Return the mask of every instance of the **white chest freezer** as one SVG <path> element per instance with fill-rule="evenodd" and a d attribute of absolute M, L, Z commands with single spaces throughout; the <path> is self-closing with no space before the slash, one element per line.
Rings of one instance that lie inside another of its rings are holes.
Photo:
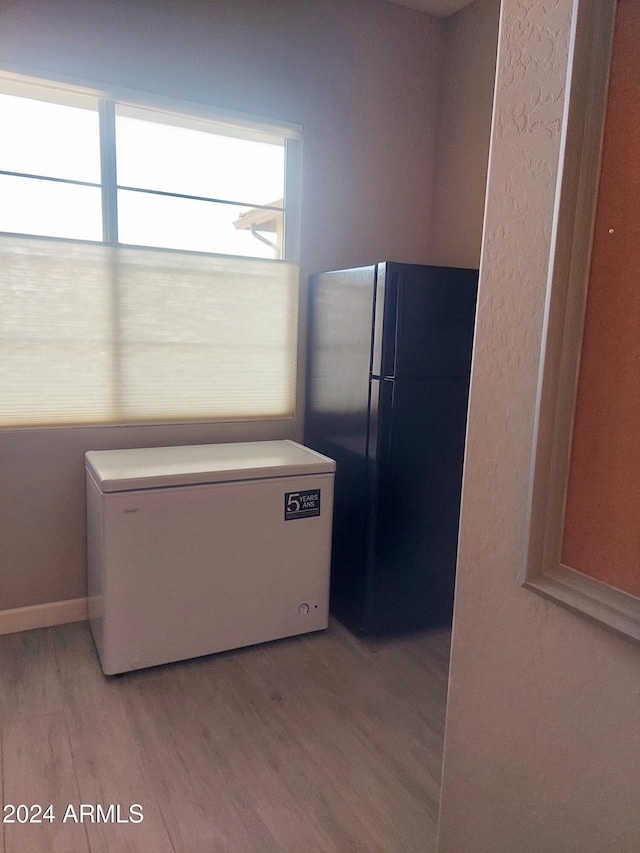
<path fill-rule="evenodd" d="M 243 443 L 99 451 L 86 453 L 89 620 L 104 673 L 113 674 L 327 628 L 334 470 L 335 462 L 290 440 Z"/>

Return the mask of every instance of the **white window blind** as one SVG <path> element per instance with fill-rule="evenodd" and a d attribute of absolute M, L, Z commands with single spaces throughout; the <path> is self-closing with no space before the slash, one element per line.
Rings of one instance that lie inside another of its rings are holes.
<path fill-rule="evenodd" d="M 297 266 L 283 262 L 13 236 L 0 236 L 0 422 L 1 426 L 270 419 L 294 416 L 297 325 Z"/>
<path fill-rule="evenodd" d="M 297 258 L 301 137 L 300 127 L 211 111 L 208 107 L 120 89 L 112 91 L 0 71 L 0 346 L 0 426 L 26 426 L 282 419 L 293 417 L 297 334 L 297 266 L 287 262 Z"/>

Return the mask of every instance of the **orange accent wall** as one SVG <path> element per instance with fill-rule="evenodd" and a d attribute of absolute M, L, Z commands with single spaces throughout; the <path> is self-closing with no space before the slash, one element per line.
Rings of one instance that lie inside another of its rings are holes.
<path fill-rule="evenodd" d="M 640 3 L 636 0 L 620 0 L 618 5 L 600 181 L 570 467 L 562 556 L 564 564 L 640 598 L 640 46 Z"/>

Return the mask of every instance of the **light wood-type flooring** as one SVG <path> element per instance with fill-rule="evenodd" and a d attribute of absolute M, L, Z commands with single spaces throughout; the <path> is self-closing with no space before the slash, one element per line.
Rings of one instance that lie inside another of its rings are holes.
<path fill-rule="evenodd" d="M 259 851 L 266 853 L 314 853 L 318 851 L 377 853 L 431 853 L 435 848 L 449 653 L 449 632 L 441 631 L 386 641 L 357 639 L 333 620 L 328 631 L 114 677 L 103 676 L 87 624 L 79 623 L 0 637 L 0 661 L 3 803 L 53 807 L 54 822 L 4 824 L 4 853 L 203 853 Z M 102 806 L 108 822 L 75 821 L 80 805 Z M 128 819 L 131 804 L 142 806 L 142 822 L 115 822 L 117 811 L 107 812 L 109 804 L 120 804 L 120 821 Z"/>

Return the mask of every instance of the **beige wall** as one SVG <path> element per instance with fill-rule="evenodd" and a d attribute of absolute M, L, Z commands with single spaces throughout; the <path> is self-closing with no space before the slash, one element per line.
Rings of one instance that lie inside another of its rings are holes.
<path fill-rule="evenodd" d="M 304 153 L 301 279 L 304 287 L 309 272 L 385 259 L 425 263 L 433 183 L 433 168 L 444 24 L 432 17 L 380 0 L 241 0 L 100 0 L 16 0 L 0 4 L 0 61 L 162 93 L 304 125 Z M 86 449 L 301 436 L 299 423 L 177 427 L 9 431 L 0 434 L 0 610 L 85 595 L 83 455 Z"/>
<path fill-rule="evenodd" d="M 170 95 L 304 125 L 304 160 L 301 250 L 301 332 L 299 406 L 303 404 L 306 281 L 310 272 L 386 259 L 473 266 L 478 263 L 495 49 L 497 0 L 480 0 L 445 22 L 382 0 L 218 0 L 214 4 L 197 0 L 108 0 L 90 4 L 77 0 L 17 0 L 0 6 L 0 61 Z M 82 456 L 87 449 L 301 437 L 301 417 L 292 423 L 0 431 L 0 610 L 74 598 L 85 595 L 84 477 Z M 436 141 L 440 108 L 443 114 L 442 131 Z M 434 241 L 429 241 L 429 222 L 434 221 Z M 441 151 L 436 167 L 436 143 Z"/>
<path fill-rule="evenodd" d="M 445 58 L 438 133 L 435 192 L 430 232 L 430 262 L 437 264 L 475 268 L 479 266 L 491 121 L 500 0 L 478 0 L 445 21 Z"/>
<path fill-rule="evenodd" d="M 574 0 L 510 0 L 503 4 L 496 102 L 490 168 L 464 486 L 439 839 L 439 853 L 634 853 L 639 849 L 640 821 L 637 799 L 640 788 L 640 649 L 521 587 L 517 580 L 524 556 L 534 408 L 558 166 L 569 29 Z"/>

